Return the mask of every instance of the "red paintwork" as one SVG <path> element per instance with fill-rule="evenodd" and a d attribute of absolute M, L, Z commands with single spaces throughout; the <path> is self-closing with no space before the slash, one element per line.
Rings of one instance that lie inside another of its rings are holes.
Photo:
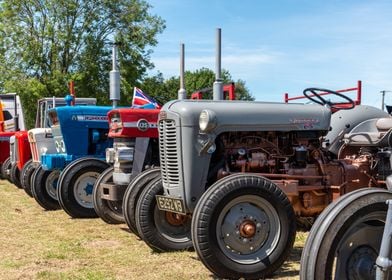
<path fill-rule="evenodd" d="M 148 109 L 126 108 L 112 109 L 108 114 L 109 124 L 109 137 L 114 138 L 121 137 L 119 138 L 141 137 L 158 138 L 158 131 L 157 127 L 158 115 L 160 111 L 159 109 Z M 150 128 L 145 131 L 141 131 L 136 127 L 125 127 L 126 123 L 131 124 L 136 124 L 140 120 L 146 120 L 150 124 Z M 122 129 L 117 129 L 117 125 L 110 123 L 111 118 L 115 113 L 119 113 L 123 127 Z M 155 127 L 151 127 L 152 124 Z"/>
<path fill-rule="evenodd" d="M 0 164 L 2 164 L 10 155 L 10 145 L 9 138 L 15 134 L 15 132 L 0 132 Z"/>
<path fill-rule="evenodd" d="M 230 100 L 234 100 L 236 99 L 235 90 L 235 85 L 234 83 L 230 83 L 223 86 L 224 97 L 225 101 L 226 99 Z M 212 90 L 212 88 L 207 88 L 195 92 L 191 94 L 191 99 L 196 100 L 204 99 L 203 98 L 203 94 Z"/>
<path fill-rule="evenodd" d="M 17 165 L 19 170 L 22 170 L 23 167 L 27 161 L 31 159 L 31 152 L 30 145 L 28 141 L 28 135 L 27 131 L 19 131 L 15 133 L 15 137 L 17 141 L 18 146 Z"/>
<path fill-rule="evenodd" d="M 336 92 L 340 93 L 353 91 L 357 91 L 357 95 L 355 100 L 354 101 L 355 105 L 359 105 L 361 104 L 362 88 L 362 82 L 359 80 L 357 83 L 357 87 L 344 89 L 340 90 L 336 90 Z M 288 93 L 285 93 L 284 96 L 284 102 L 287 103 L 290 101 L 299 99 L 303 99 L 307 97 L 303 96 L 289 97 Z M 337 106 L 341 108 L 346 108 L 350 106 L 350 104 L 348 103 L 342 103 Z M 331 93 L 329 93 L 322 93 L 318 95 L 327 95 Z M 315 95 L 309 95 L 312 97 Z"/>

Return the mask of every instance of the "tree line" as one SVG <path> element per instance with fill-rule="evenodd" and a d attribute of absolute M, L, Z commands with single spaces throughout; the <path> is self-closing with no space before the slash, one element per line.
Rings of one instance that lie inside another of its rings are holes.
<path fill-rule="evenodd" d="M 129 105 L 132 98 L 133 87 L 137 86 L 163 102 L 176 98 L 179 85 L 179 77 L 164 79 L 162 73 L 152 76 L 147 74 L 154 66 L 150 57 L 153 47 L 158 44 L 157 35 L 165 30 L 165 21 L 159 16 L 151 13 L 151 5 L 142 0 L 5 0 L 0 0 L 0 92 L 16 92 L 20 94 L 24 108 L 28 127 L 33 128 L 36 102 L 39 98 L 56 96 L 61 97 L 68 93 L 67 82 L 73 79 L 78 97 L 96 97 L 99 104 L 109 104 L 109 72 L 111 68 L 111 45 L 114 41 L 122 43 L 119 49 L 119 60 L 121 75 L 121 105 Z M 188 71 L 184 74 L 188 93 L 211 86 L 214 80 L 213 70 L 203 68 L 192 72 Z M 236 92 L 240 99 L 250 100 L 254 99 L 247 89 L 243 80 L 237 80 L 236 85 Z M 233 81 L 229 71 L 223 70 L 224 83 Z"/>

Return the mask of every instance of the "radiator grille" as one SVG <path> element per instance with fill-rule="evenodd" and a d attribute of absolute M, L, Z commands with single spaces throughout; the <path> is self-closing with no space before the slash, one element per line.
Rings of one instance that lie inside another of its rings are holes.
<path fill-rule="evenodd" d="M 17 159 L 17 152 L 18 154 L 17 148 L 18 144 L 17 146 L 17 139 L 15 138 L 14 142 L 10 141 L 10 159 L 12 164 L 16 163 Z"/>
<path fill-rule="evenodd" d="M 159 123 L 159 139 L 160 157 L 161 171 L 163 183 L 167 186 L 174 187 L 179 185 L 179 160 L 177 150 L 177 136 L 175 122 L 174 120 L 161 120 Z"/>

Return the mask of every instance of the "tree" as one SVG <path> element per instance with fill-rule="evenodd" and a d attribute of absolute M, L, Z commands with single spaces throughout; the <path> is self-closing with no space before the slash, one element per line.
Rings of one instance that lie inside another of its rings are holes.
<path fill-rule="evenodd" d="M 44 96 L 63 96 L 67 91 L 67 81 L 71 79 L 75 80 L 75 85 L 78 96 L 97 97 L 100 102 L 108 102 L 109 74 L 111 67 L 111 42 L 116 41 L 121 42 L 119 58 L 121 66 L 122 85 L 121 89 L 123 100 L 129 100 L 132 93 L 132 86 L 142 80 L 148 70 L 154 66 L 150 61 L 151 47 L 157 44 L 156 35 L 162 32 L 165 27 L 164 22 L 160 17 L 149 13 L 150 5 L 143 0 L 91 0 L 1 0 L 0 8 L 0 90 L 7 91 L 20 91 L 26 111 L 34 110 L 35 102 L 29 102 Z M 26 85 L 34 87 L 31 91 Z M 30 96 L 33 91 L 34 95 Z"/>
<path fill-rule="evenodd" d="M 151 95 L 165 102 L 170 100 L 177 99 L 177 95 L 179 87 L 179 77 L 171 77 L 165 81 L 162 74 L 158 72 L 158 75 L 152 77 L 148 77 L 145 79 L 140 87 Z M 200 89 L 211 88 L 211 91 L 207 94 L 205 98 L 212 99 L 212 86 L 215 80 L 215 73 L 211 70 L 206 68 L 202 68 L 195 71 L 185 71 L 185 85 L 188 97 L 189 98 L 192 93 Z M 237 80 L 235 83 L 236 90 L 235 91 L 237 100 L 254 100 L 254 97 L 249 92 L 243 80 Z M 233 81 L 229 71 L 223 69 L 222 74 L 223 82 L 228 83 Z"/>

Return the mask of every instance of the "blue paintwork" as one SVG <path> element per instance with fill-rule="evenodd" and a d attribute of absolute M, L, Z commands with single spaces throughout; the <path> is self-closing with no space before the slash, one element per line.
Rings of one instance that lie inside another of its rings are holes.
<path fill-rule="evenodd" d="M 113 108 L 109 106 L 67 106 L 50 109 L 49 113 L 56 110 L 58 123 L 51 126 L 54 140 L 58 148 L 58 153 L 54 154 L 41 155 L 41 162 L 43 169 L 47 170 L 62 169 L 71 162 L 79 158 L 87 156 L 92 156 L 97 158 L 104 159 L 106 148 L 111 147 L 114 140 L 107 137 L 109 126 L 108 127 L 107 113 Z"/>

